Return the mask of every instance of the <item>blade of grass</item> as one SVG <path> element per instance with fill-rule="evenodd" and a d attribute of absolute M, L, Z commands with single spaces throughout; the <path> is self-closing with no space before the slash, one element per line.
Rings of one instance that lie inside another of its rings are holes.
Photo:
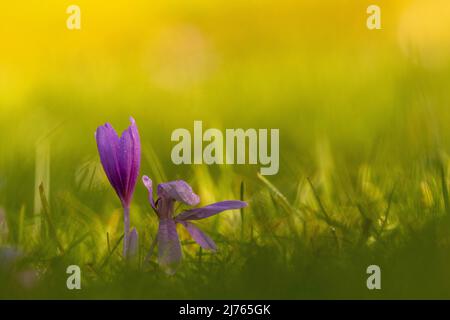
<path fill-rule="evenodd" d="M 368 216 L 365 212 L 361 204 L 356 204 L 357 208 L 359 213 L 360 213 L 362 220 L 362 229 L 359 241 L 360 246 L 362 244 L 370 238 L 371 232 L 369 232 L 373 229 L 378 236 L 378 234 L 377 230 L 373 227 L 373 222 Z"/>
<path fill-rule="evenodd" d="M 100 270 L 102 270 L 106 265 L 110 258 L 114 253 L 120 244 L 123 239 L 124 235 L 123 233 L 117 241 L 110 253 L 106 256 L 102 264 L 99 269 Z"/>
<path fill-rule="evenodd" d="M 25 210 L 25 205 L 22 205 L 20 210 L 19 213 L 18 233 L 18 243 L 21 244 L 22 244 L 23 238 L 24 222 L 25 214 L 26 208 Z"/>
<path fill-rule="evenodd" d="M 157 240 L 157 236 L 155 236 L 151 244 L 149 251 L 144 260 L 144 263 L 149 263 L 151 258 L 153 254 L 154 248 L 156 246 Z"/>
<path fill-rule="evenodd" d="M 281 206 L 286 214 L 284 215 L 287 221 L 287 225 L 291 232 L 295 237 L 298 237 L 299 233 L 297 229 L 295 224 L 294 217 L 297 216 L 303 221 L 303 217 L 300 215 L 298 210 L 292 206 L 284 195 L 268 180 L 259 173 L 257 173 L 257 177 L 268 187 L 271 192 L 272 200 L 275 207 Z"/>
<path fill-rule="evenodd" d="M 202 264 L 202 256 L 203 250 L 202 252 L 202 247 L 199 247 L 198 256 L 198 262 L 200 267 Z"/>
<path fill-rule="evenodd" d="M 66 254 L 72 250 L 84 241 L 90 234 L 90 232 L 87 232 L 80 237 L 71 243 L 66 250 L 65 253 Z"/>
<path fill-rule="evenodd" d="M 286 197 L 267 179 L 259 173 L 257 173 L 257 177 L 265 184 L 274 195 L 278 201 L 277 203 L 281 205 L 281 206 L 285 211 L 286 212 L 292 214 L 298 214 L 299 218 L 303 220 L 303 218 L 298 210 L 292 206 Z"/>
<path fill-rule="evenodd" d="M 72 214 L 72 219 L 75 219 L 81 223 L 88 227 L 93 234 L 97 233 L 100 237 L 99 230 L 103 230 L 103 225 L 100 219 L 98 214 L 93 210 L 84 204 L 72 194 L 68 192 L 64 192 L 59 195 L 60 200 L 65 203 L 65 205 L 73 208 L 76 214 Z"/>
<path fill-rule="evenodd" d="M 440 174 L 442 191 L 445 209 L 446 212 L 449 216 L 450 214 L 450 205 L 448 188 L 447 184 L 445 171 L 443 162 L 441 160 L 440 163 Z"/>
<path fill-rule="evenodd" d="M 383 222 L 380 229 L 379 233 L 378 234 L 380 238 L 381 236 L 384 231 L 385 227 L 386 227 L 389 216 L 391 209 L 392 202 L 394 193 L 395 191 L 396 185 L 394 185 L 389 195 L 388 201 L 388 205 L 385 211 L 384 216 Z"/>
<path fill-rule="evenodd" d="M 348 231 L 347 227 L 341 223 L 331 218 L 327 211 L 326 211 L 325 207 L 322 202 L 319 195 L 312 182 L 308 177 L 307 180 L 313 192 L 315 198 L 321 212 L 322 212 L 322 216 L 318 216 L 323 219 L 330 227 L 337 227 L 346 231 Z"/>
<path fill-rule="evenodd" d="M 46 220 L 49 230 L 51 238 L 52 237 L 56 244 L 61 254 L 64 254 L 64 249 L 62 245 L 57 236 L 56 230 L 51 219 L 50 214 L 48 202 L 45 194 L 44 185 L 41 183 L 39 187 L 40 196 L 42 204 L 42 212 Z"/>
<path fill-rule="evenodd" d="M 93 183 L 97 168 L 98 167 L 94 166 L 92 172 L 88 186 L 88 190 L 92 190 L 92 187 Z"/>
<path fill-rule="evenodd" d="M 332 234 L 336 243 L 337 250 L 339 251 L 340 249 L 340 242 L 336 232 L 336 227 L 339 227 L 347 231 L 347 228 L 338 222 L 331 219 L 324 206 L 313 184 L 309 177 L 308 176 L 307 180 L 309 183 L 312 190 L 317 203 L 318 204 L 323 216 L 325 221 L 329 226 Z"/>
<path fill-rule="evenodd" d="M 107 239 L 107 243 L 108 253 L 111 253 L 110 241 L 109 232 L 107 232 L 106 235 Z"/>
<path fill-rule="evenodd" d="M 153 175 L 151 176 L 154 181 L 167 181 L 167 178 L 162 165 L 153 148 L 150 144 L 146 144 L 144 147 L 145 152 L 143 153 L 147 163 L 149 164 L 150 168 L 150 173 Z"/>

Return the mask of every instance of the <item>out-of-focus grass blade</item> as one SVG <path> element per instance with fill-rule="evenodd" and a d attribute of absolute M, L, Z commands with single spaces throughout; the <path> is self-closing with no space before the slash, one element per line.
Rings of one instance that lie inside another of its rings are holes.
<path fill-rule="evenodd" d="M 22 205 L 19 212 L 19 216 L 18 231 L 18 243 L 22 245 L 23 239 L 24 222 L 26 209 L 25 205 Z"/>
<path fill-rule="evenodd" d="M 447 214 L 450 214 L 450 206 L 449 195 L 446 177 L 444 166 L 442 161 L 441 160 L 439 165 L 440 173 L 440 174 L 442 189 L 443 198 L 444 202 L 445 210 Z"/>
<path fill-rule="evenodd" d="M 110 242 L 109 232 L 107 232 L 106 234 L 107 240 L 107 244 L 108 252 L 110 255 L 111 251 Z"/>
<path fill-rule="evenodd" d="M 47 222 L 47 224 L 49 228 L 50 236 L 52 237 L 60 251 L 61 254 L 64 254 L 64 249 L 62 245 L 57 236 L 56 230 L 54 226 L 51 218 L 50 213 L 48 202 L 45 194 L 44 185 L 41 183 L 39 186 L 40 195 L 42 204 L 42 212 Z"/>
<path fill-rule="evenodd" d="M 116 250 L 123 239 L 124 235 L 123 233 L 117 241 L 113 248 L 105 258 L 99 269 L 100 270 L 101 270 L 105 267 L 109 260 Z"/>
<path fill-rule="evenodd" d="M 202 258 L 203 250 L 201 246 L 200 245 L 198 252 L 198 261 L 200 267 L 202 264 Z"/>
<path fill-rule="evenodd" d="M 72 250 L 84 241 L 90 234 L 90 232 L 87 232 L 80 237 L 71 243 L 66 250 L 65 253 L 66 254 Z"/>
<path fill-rule="evenodd" d="M 394 185 L 389 195 L 387 207 L 384 213 L 383 220 L 379 233 L 378 233 L 381 238 L 382 234 L 384 231 L 387 224 L 391 209 L 393 197 L 395 191 L 396 185 Z"/>
<path fill-rule="evenodd" d="M 283 209 L 288 213 L 294 213 L 299 214 L 298 210 L 292 206 L 285 196 L 267 179 L 259 173 L 257 173 L 257 177 L 265 184 L 274 195 L 277 200 L 279 200 L 278 204 L 280 204 Z"/>
<path fill-rule="evenodd" d="M 34 203 L 35 225 L 36 231 L 39 232 L 42 219 L 38 218 L 42 210 L 42 201 L 40 189 L 41 184 L 46 191 L 48 196 L 50 195 L 50 143 L 48 139 L 48 135 L 45 135 L 36 141 L 35 152 L 35 182 Z"/>
<path fill-rule="evenodd" d="M 346 231 L 348 231 L 346 226 L 331 218 L 324 206 L 312 182 L 308 177 L 307 179 L 313 192 L 315 198 L 320 210 L 322 213 L 322 219 L 331 227 L 338 227 Z"/>
<path fill-rule="evenodd" d="M 160 161 L 155 152 L 153 148 L 150 144 L 148 144 L 144 146 L 145 151 L 143 154 L 149 165 L 150 170 L 149 174 L 151 178 L 154 181 L 158 181 L 156 182 L 160 183 L 168 180 L 166 176 L 163 168 Z"/>
<path fill-rule="evenodd" d="M 156 247 L 157 240 L 157 236 L 155 236 L 152 242 L 149 250 L 144 260 L 144 263 L 147 264 L 149 263 L 154 251 L 155 245 Z"/>
<path fill-rule="evenodd" d="M 298 232 L 295 226 L 296 225 L 293 217 L 298 216 L 303 222 L 303 218 L 298 210 L 291 205 L 287 199 L 272 183 L 259 173 L 257 173 L 257 177 L 267 186 L 272 193 L 274 198 L 274 203 L 281 206 L 286 213 L 286 217 L 288 226 L 292 234 L 298 236 Z"/>
<path fill-rule="evenodd" d="M 7 240 L 9 233 L 9 229 L 5 211 L 1 208 L 0 209 L 0 245 L 3 241 L 7 241 Z"/>
<path fill-rule="evenodd" d="M 71 207 L 75 210 L 77 218 L 91 230 L 91 232 L 98 233 L 100 229 L 103 230 L 103 225 L 97 213 L 85 205 L 80 201 L 72 194 L 68 192 L 63 192 L 59 198 L 65 202 L 67 206 Z"/>

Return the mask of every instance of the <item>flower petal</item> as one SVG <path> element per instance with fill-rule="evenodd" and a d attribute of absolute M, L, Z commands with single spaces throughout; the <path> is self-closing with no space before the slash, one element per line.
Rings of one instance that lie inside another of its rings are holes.
<path fill-rule="evenodd" d="M 137 228 L 133 228 L 130 233 L 129 235 L 128 244 L 127 258 L 131 258 L 137 256 L 138 252 L 138 233 L 136 229 Z"/>
<path fill-rule="evenodd" d="M 217 247 L 213 240 L 207 235 L 201 231 L 198 227 L 193 224 L 189 222 L 184 221 L 180 221 L 180 222 L 187 230 L 191 236 L 203 249 L 215 251 L 217 250 Z"/>
<path fill-rule="evenodd" d="M 156 210 L 156 207 L 154 202 L 153 195 L 152 181 L 148 176 L 144 175 L 142 178 L 143 183 L 148 190 L 149 193 L 148 198 L 149 201 L 153 209 Z"/>
<path fill-rule="evenodd" d="M 172 219 L 160 219 L 158 233 L 158 260 L 160 264 L 164 267 L 174 267 L 180 262 L 182 258 L 181 247 L 179 239 L 176 228 L 176 222 Z"/>
<path fill-rule="evenodd" d="M 123 133 L 120 139 L 116 132 L 108 122 L 103 126 L 98 127 L 95 134 L 101 162 L 105 172 L 111 184 L 121 200 L 123 205 L 128 207 L 135 187 L 140 166 L 140 139 L 134 119 L 130 118 L 131 124 Z"/>
<path fill-rule="evenodd" d="M 175 219 L 177 222 L 189 220 L 197 220 L 207 218 L 214 215 L 226 210 L 239 209 L 247 206 L 247 203 L 243 201 L 232 200 L 225 201 L 219 202 L 203 207 L 187 210 L 178 215 Z"/>
<path fill-rule="evenodd" d="M 129 204 L 134 191 L 138 176 L 140 165 L 140 139 L 134 119 L 130 117 L 131 124 L 122 134 L 119 141 L 119 153 L 118 157 L 119 167 L 126 204 Z"/>
<path fill-rule="evenodd" d="M 117 156 L 119 148 L 119 138 L 116 132 L 112 126 L 108 122 L 103 126 L 98 127 L 95 133 L 96 140 L 101 162 L 106 175 L 108 179 L 123 203 L 124 199 L 123 186 L 122 184 L 121 175 L 119 169 L 119 162 Z"/>
<path fill-rule="evenodd" d="M 177 180 L 175 181 L 171 181 L 166 183 L 162 183 L 158 185 L 158 196 L 162 198 L 169 198 L 185 203 L 185 204 L 193 206 L 198 204 L 200 200 L 199 196 L 195 194 L 190 186 L 185 181 L 181 180 Z"/>

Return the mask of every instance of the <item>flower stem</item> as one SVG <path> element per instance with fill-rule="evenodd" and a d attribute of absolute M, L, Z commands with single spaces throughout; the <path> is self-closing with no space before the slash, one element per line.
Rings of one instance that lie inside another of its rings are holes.
<path fill-rule="evenodd" d="M 123 248 L 123 256 L 126 260 L 128 256 L 128 254 L 129 236 L 130 228 L 130 212 L 129 207 L 125 206 L 124 207 L 124 229 Z"/>

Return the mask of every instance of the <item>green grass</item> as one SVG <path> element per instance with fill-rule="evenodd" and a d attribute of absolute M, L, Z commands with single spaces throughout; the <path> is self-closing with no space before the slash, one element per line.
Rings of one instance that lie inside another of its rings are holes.
<path fill-rule="evenodd" d="M 267 177 L 259 176 L 251 180 L 246 177 L 239 178 L 227 169 L 212 176 L 206 168 L 202 174 L 203 179 L 222 182 L 213 184 L 216 190 L 209 190 L 219 197 L 223 193 L 249 201 L 249 207 L 242 212 L 227 212 L 204 223 L 204 229 L 218 242 L 219 252 L 215 255 L 201 249 L 184 235 L 183 239 L 184 261 L 175 276 L 167 275 L 157 266 L 154 254 L 147 264 L 144 260 L 156 231 L 156 218 L 139 192 L 132 210 L 133 224 L 137 226 L 141 237 L 139 260 L 126 263 L 121 256 L 121 218 L 112 190 L 95 191 L 91 182 L 86 190 L 93 198 L 82 203 L 77 197 L 77 192 L 55 191 L 54 200 L 47 203 L 45 192 L 41 187 L 41 230 L 34 230 L 34 217 L 17 212 L 18 220 L 9 220 L 10 231 L 3 244 L 20 248 L 24 254 L 10 270 L 1 269 L 1 298 L 204 298 L 449 298 L 448 289 L 450 285 L 447 267 L 450 262 L 450 220 L 445 204 L 448 200 L 446 172 L 436 164 L 435 175 L 428 175 L 434 185 L 423 186 L 416 199 L 410 196 L 411 185 L 390 181 L 385 186 L 376 184 L 371 167 L 360 168 L 361 173 L 355 181 L 341 181 L 345 177 L 330 175 L 330 191 L 325 192 L 324 183 L 315 178 L 306 177 L 298 180 L 292 196 L 286 195 Z M 365 269 L 372 264 L 380 265 L 382 272 L 382 291 L 367 291 Z M 78 264 L 82 270 L 82 291 L 66 290 L 66 267 L 72 264 Z M 32 288 L 24 288 L 17 279 L 21 271 L 31 269 L 39 273 L 39 279 Z M 105 206 L 97 197 L 110 198 L 112 203 Z M 110 221 L 112 210 L 119 218 L 116 224 Z M 202 182 L 192 178 L 194 186 Z"/>
<path fill-rule="evenodd" d="M 325 5 L 309 1 L 248 2 L 224 1 L 213 8 L 204 0 L 185 3 L 161 1 L 157 7 L 142 0 L 134 5 L 105 6 L 101 3 L 81 2 L 87 20 L 81 33 L 67 33 L 56 5 L 53 11 L 35 4 L 27 4 L 28 14 L 11 2 L 7 40 L 8 50 L 0 51 L 0 218 L 0 298 L 307 298 L 450 298 L 450 203 L 449 199 L 450 155 L 450 58 L 445 32 L 448 19 L 437 11 L 433 18 L 401 20 L 411 1 L 383 2 L 383 31 L 370 33 L 365 27 L 365 3 L 328 0 Z M 221 200 L 243 199 L 250 203 L 246 209 L 227 212 L 198 223 L 217 243 L 219 250 L 216 255 L 201 249 L 180 229 L 185 259 L 176 274 L 168 277 L 156 263 L 156 252 L 144 263 L 156 235 L 157 220 L 149 205 L 145 188 L 138 182 L 131 207 L 131 226 L 136 226 L 140 240 L 139 260 L 126 264 L 121 256 L 123 230 L 120 204 L 99 163 L 94 136 L 95 128 L 108 120 L 119 131 L 126 128 L 130 114 L 136 119 L 142 142 L 141 175 L 146 174 L 156 183 L 178 179 L 187 180 L 201 197 L 201 206 Z M 280 128 L 280 172 L 274 176 L 259 176 L 259 166 L 175 166 L 170 159 L 172 131 L 180 127 L 192 130 L 193 120 L 203 120 L 203 128 Z M 66 287 L 66 266 L 78 264 L 82 271 L 82 291 L 69 291 Z M 373 263 L 382 267 L 382 290 L 368 291 L 366 268 Z M 399 33 L 399 26 L 408 29 L 427 28 L 426 39 L 415 38 L 416 32 Z M 5 256 L 14 250 L 22 252 L 14 264 L 7 264 Z M 34 275 L 38 277 L 31 287 L 25 285 Z"/>

